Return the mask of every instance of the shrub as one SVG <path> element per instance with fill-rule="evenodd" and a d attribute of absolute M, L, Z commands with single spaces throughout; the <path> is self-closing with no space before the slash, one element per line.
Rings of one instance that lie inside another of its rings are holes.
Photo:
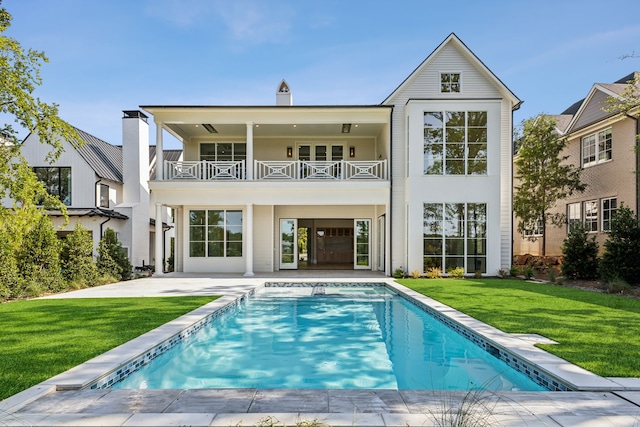
<path fill-rule="evenodd" d="M 98 251 L 97 266 L 98 270 L 101 275 L 110 275 L 119 280 L 127 280 L 131 278 L 132 272 L 132 266 L 127 256 L 125 251 L 113 230 L 108 227 L 99 243 Z"/>
<path fill-rule="evenodd" d="M 57 292 L 63 290 L 65 286 L 61 271 L 59 258 L 60 244 L 50 218 L 42 215 L 27 232 L 24 237 L 22 244 L 16 254 L 17 265 L 25 282 L 26 296 L 37 296 L 45 292 Z"/>
<path fill-rule="evenodd" d="M 98 272 L 97 267 L 93 259 L 93 241 L 89 232 L 78 222 L 75 227 L 73 232 L 69 234 L 62 244 L 62 249 L 61 258 L 64 275 L 70 286 L 75 289 L 91 286 L 95 286 L 98 276 Z"/>
<path fill-rule="evenodd" d="M 422 277 L 422 272 L 419 270 L 413 270 L 411 273 L 411 277 L 414 279 L 418 279 Z"/>
<path fill-rule="evenodd" d="M 449 268 L 447 272 L 451 278 L 459 279 L 464 278 L 464 274 L 465 272 L 463 267 L 456 267 L 454 268 Z"/>
<path fill-rule="evenodd" d="M 497 273 L 497 276 L 500 278 L 504 278 L 508 276 L 509 274 L 510 273 L 503 269 L 499 269 Z"/>
<path fill-rule="evenodd" d="M 549 270 L 548 274 L 548 278 L 551 283 L 556 283 L 557 277 L 555 269 L 552 267 L 550 267 Z"/>
<path fill-rule="evenodd" d="M 593 279 L 597 277 L 598 261 L 598 245 L 595 239 L 595 235 L 588 239 L 588 234 L 586 230 L 582 225 L 578 225 L 574 230 L 572 230 L 564 241 L 562 247 L 564 258 L 562 265 L 562 273 L 564 277 L 576 279 Z"/>
<path fill-rule="evenodd" d="M 534 271 L 533 267 L 529 266 L 528 266 L 524 268 L 523 273 L 524 276 L 526 280 L 530 280 L 533 276 L 534 275 Z"/>
<path fill-rule="evenodd" d="M 400 279 L 405 277 L 405 272 L 401 267 L 394 270 L 393 275 L 394 278 L 398 278 Z"/>
<path fill-rule="evenodd" d="M 436 279 L 436 278 L 440 278 L 442 275 L 442 271 L 440 268 L 436 267 L 430 267 L 426 272 L 426 274 L 427 278 Z"/>
<path fill-rule="evenodd" d="M 18 267 L 15 256 L 15 251 L 9 233 L 4 230 L 0 230 L 0 300 L 5 299 L 15 298 L 23 287 L 22 279 L 19 273 Z"/>
<path fill-rule="evenodd" d="M 611 221 L 611 228 L 608 238 L 603 245 L 604 251 L 600 265 L 600 275 L 606 281 L 610 281 L 616 278 L 621 279 L 630 284 L 640 284 L 640 262 L 638 262 L 638 255 L 640 252 L 640 223 L 631 210 L 622 204 L 617 210 Z"/>
<path fill-rule="evenodd" d="M 512 277 L 516 277 L 520 275 L 521 273 L 522 272 L 520 267 L 516 265 L 512 265 L 509 271 L 509 273 Z"/>
<path fill-rule="evenodd" d="M 618 278 L 614 278 L 607 282 L 606 287 L 606 292 L 614 294 L 628 294 L 631 292 L 632 288 L 627 282 L 622 279 Z"/>

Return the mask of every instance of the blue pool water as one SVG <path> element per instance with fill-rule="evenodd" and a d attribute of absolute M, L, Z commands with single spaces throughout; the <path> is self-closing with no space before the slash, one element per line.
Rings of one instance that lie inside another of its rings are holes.
<path fill-rule="evenodd" d="M 322 289 L 322 295 L 313 295 L 313 288 L 267 288 L 247 299 L 186 340 L 119 382 L 112 388 L 186 389 L 203 388 L 427 389 L 470 389 L 542 391 L 546 389 L 519 373 L 401 297 L 394 295 L 385 288 L 327 288 Z"/>

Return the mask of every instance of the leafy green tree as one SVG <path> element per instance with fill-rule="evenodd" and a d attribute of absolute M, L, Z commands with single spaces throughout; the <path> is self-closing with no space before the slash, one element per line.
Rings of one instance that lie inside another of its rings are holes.
<path fill-rule="evenodd" d="M 93 257 L 93 241 L 90 232 L 79 222 L 75 226 L 73 232 L 67 235 L 66 239 L 62 243 L 62 251 L 61 256 L 63 272 L 66 280 L 75 287 L 94 286 L 98 278 L 98 272 L 96 264 Z"/>
<path fill-rule="evenodd" d="M 65 288 L 59 259 L 60 249 L 60 243 L 50 218 L 46 216 L 41 216 L 30 230 L 25 235 L 21 246 L 18 250 L 16 257 L 19 270 L 24 280 L 26 296 L 35 296 L 45 292 L 59 292 Z"/>
<path fill-rule="evenodd" d="M 132 266 L 121 243 L 118 239 L 114 230 L 107 228 L 102 238 L 99 243 L 98 249 L 97 266 L 99 273 L 103 275 L 110 275 L 119 280 L 127 280 L 131 278 L 132 270 Z"/>
<path fill-rule="evenodd" d="M 631 209 L 623 205 L 617 210 L 611 221 L 611 227 L 608 237 L 603 246 L 604 252 L 602 257 L 600 274 L 605 280 L 610 281 L 614 279 L 621 279 L 630 284 L 640 284 L 640 262 L 638 262 L 638 257 L 640 253 L 640 222 Z"/>
<path fill-rule="evenodd" d="M 518 183 L 514 188 L 513 205 L 514 212 L 518 219 L 517 229 L 524 236 L 525 230 L 536 227 L 539 223 L 542 230 L 542 256 L 546 255 L 546 230 L 547 224 L 560 226 L 566 222 L 565 213 L 550 213 L 557 201 L 565 198 L 576 192 L 582 192 L 587 186 L 580 181 L 581 168 L 567 163 L 568 155 L 563 155 L 563 151 L 566 145 L 566 138 L 561 138 L 556 131 L 556 123 L 554 119 L 545 115 L 541 115 L 536 118 L 531 118 L 523 122 L 522 135 L 519 139 L 519 149 L 514 163 L 516 168 L 515 177 Z M 526 236 L 529 240 L 536 240 L 538 236 Z"/>
<path fill-rule="evenodd" d="M 14 246 L 11 243 L 11 235 L 5 230 L 0 229 L 0 300 L 13 298 L 17 296 L 18 291 L 22 289 L 22 279 L 19 273 Z"/>
<path fill-rule="evenodd" d="M 562 272 L 565 277 L 575 279 L 593 279 L 597 277 L 598 273 L 598 250 L 599 248 L 594 236 L 588 237 L 588 233 L 583 225 L 577 225 L 569 234 L 563 243 L 562 249 L 563 255 Z"/>

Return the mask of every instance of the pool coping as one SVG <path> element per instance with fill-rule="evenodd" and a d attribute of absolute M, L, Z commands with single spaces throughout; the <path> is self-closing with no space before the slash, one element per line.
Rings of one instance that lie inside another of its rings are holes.
<path fill-rule="evenodd" d="M 275 280 L 266 279 L 247 292 L 240 295 L 229 295 L 221 297 L 178 318 L 92 359 L 0 402 L 0 413 L 12 413 L 40 398 L 56 391 L 75 390 L 84 390 L 130 361 L 139 357 L 155 347 L 188 330 L 214 314 L 232 306 L 260 287 Z M 640 382 L 624 378 L 617 379 L 603 378 L 534 346 L 535 340 L 528 336 L 523 337 L 516 334 L 508 334 L 408 288 L 391 279 L 379 278 L 370 280 L 339 281 L 347 283 L 380 283 L 392 288 L 407 298 L 412 299 L 466 329 L 471 330 L 493 345 L 529 362 L 541 371 L 560 380 L 576 391 L 606 392 L 621 391 L 640 391 Z M 280 282 L 299 283 L 319 283 L 334 282 L 330 280 L 276 280 Z"/>

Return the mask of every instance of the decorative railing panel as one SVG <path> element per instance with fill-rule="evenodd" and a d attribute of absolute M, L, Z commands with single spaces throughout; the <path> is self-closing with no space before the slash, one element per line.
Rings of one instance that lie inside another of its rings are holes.
<path fill-rule="evenodd" d="M 253 179 L 258 180 L 378 180 L 388 180 L 387 160 L 373 161 L 297 161 L 254 161 Z M 197 180 L 202 181 L 225 180 L 246 180 L 245 161 L 165 161 L 164 180 Z"/>

